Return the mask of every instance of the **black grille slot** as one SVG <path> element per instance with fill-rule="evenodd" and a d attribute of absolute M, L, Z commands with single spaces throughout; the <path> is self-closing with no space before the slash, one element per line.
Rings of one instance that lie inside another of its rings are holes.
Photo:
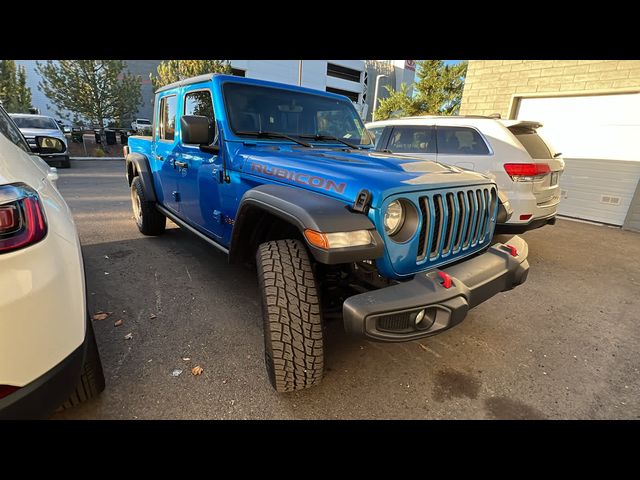
<path fill-rule="evenodd" d="M 421 197 L 419 200 L 419 204 L 422 217 L 422 224 L 420 232 L 419 242 L 418 247 L 418 255 L 417 260 L 422 260 L 426 255 L 426 249 L 427 247 L 426 242 L 429 232 L 429 207 L 427 203 L 430 200 L 426 197 Z"/>
<path fill-rule="evenodd" d="M 467 211 L 464 194 L 463 192 L 458 192 L 457 194 L 459 218 L 459 222 L 454 241 L 454 248 L 453 246 L 454 253 L 458 251 L 461 247 L 462 239 L 462 235 L 464 230 L 464 226 L 466 222 L 467 215 Z"/>
<path fill-rule="evenodd" d="M 430 249 L 430 258 L 434 258 L 438 255 L 440 243 L 442 236 L 442 230 L 441 226 L 442 220 L 442 208 L 443 208 L 441 195 L 438 194 L 433 197 L 433 204 L 435 212 L 434 217 L 434 234 L 433 242 Z"/>
<path fill-rule="evenodd" d="M 483 194 L 481 190 L 476 190 L 475 194 L 477 201 L 478 208 L 477 223 L 476 228 L 474 232 L 473 240 L 472 244 L 476 244 L 480 239 L 481 233 L 485 218 L 484 211 L 485 213 L 485 205 L 484 198 Z"/>
<path fill-rule="evenodd" d="M 477 208 L 475 200 L 475 196 L 472 191 L 468 191 L 466 196 L 469 204 L 469 209 L 470 213 L 469 217 L 468 226 L 463 247 L 465 248 L 469 246 L 471 242 L 477 214 Z"/>
<path fill-rule="evenodd" d="M 400 313 L 396 314 L 383 315 L 377 319 L 377 329 L 385 331 L 403 331 L 411 328 L 411 321 L 409 313 Z"/>
<path fill-rule="evenodd" d="M 445 241 L 442 253 L 444 255 L 448 254 L 451 248 L 451 244 L 453 235 L 453 229 L 457 213 L 456 213 L 454 197 L 453 193 L 446 193 L 446 205 L 448 216 L 443 229 L 445 233 Z"/>

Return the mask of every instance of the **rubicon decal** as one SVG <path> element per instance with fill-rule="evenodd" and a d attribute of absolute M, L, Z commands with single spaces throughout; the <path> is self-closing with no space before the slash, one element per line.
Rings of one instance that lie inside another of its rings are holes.
<path fill-rule="evenodd" d="M 346 187 L 346 183 L 339 183 L 339 184 L 332 180 L 317 176 L 276 167 L 272 167 L 256 162 L 252 162 L 251 171 L 270 176 L 295 182 L 300 184 L 309 185 L 313 187 L 328 190 L 333 190 L 338 193 L 343 193 Z"/>

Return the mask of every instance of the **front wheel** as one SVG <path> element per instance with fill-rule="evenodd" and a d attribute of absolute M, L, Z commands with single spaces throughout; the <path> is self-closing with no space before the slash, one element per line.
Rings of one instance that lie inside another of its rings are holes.
<path fill-rule="evenodd" d="M 288 239 L 263 243 L 259 246 L 256 256 L 258 278 L 261 294 L 264 325 L 265 357 L 267 371 L 273 387 L 279 392 L 288 392 L 311 387 L 320 383 L 323 375 L 323 334 L 320 304 L 314 273 L 304 244 L 298 240 Z"/>
<path fill-rule="evenodd" d="M 148 200 L 140 176 L 135 176 L 131 184 L 131 200 L 134 217 L 139 231 L 145 235 L 154 236 L 160 235 L 165 231 L 166 225 L 166 217 L 155 208 L 154 202 Z"/>

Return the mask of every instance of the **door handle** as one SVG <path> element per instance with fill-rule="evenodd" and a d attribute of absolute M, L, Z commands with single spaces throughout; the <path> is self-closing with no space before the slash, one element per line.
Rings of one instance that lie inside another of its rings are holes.
<path fill-rule="evenodd" d="M 162 161 L 163 159 L 164 158 L 160 155 L 154 155 L 154 158 L 157 160 Z"/>
<path fill-rule="evenodd" d="M 174 165 L 180 168 L 188 168 L 188 164 L 185 162 L 176 161 L 175 160 Z"/>

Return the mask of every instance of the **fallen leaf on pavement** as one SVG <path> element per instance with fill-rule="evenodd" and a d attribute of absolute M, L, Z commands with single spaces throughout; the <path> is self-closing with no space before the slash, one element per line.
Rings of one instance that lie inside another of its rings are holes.
<path fill-rule="evenodd" d="M 121 326 L 123 324 L 123 320 L 121 319 L 120 319 L 116 321 L 115 320 L 114 325 L 116 327 Z"/>
<path fill-rule="evenodd" d="M 93 315 L 92 319 L 95 320 L 104 320 L 110 316 L 112 312 L 106 312 L 100 311 Z"/>
<path fill-rule="evenodd" d="M 128 333 L 128 334 L 124 336 L 124 339 L 128 340 L 132 339 L 132 333 Z"/>
<path fill-rule="evenodd" d="M 203 368 L 199 366 L 196 366 L 191 369 L 192 375 L 197 376 L 203 373 Z"/>
<path fill-rule="evenodd" d="M 157 317 L 155 314 L 151 313 L 149 318 L 152 319 L 158 318 Z"/>
<path fill-rule="evenodd" d="M 426 351 L 428 351 L 428 347 L 427 347 L 424 345 L 420 343 L 417 344 L 421 347 L 419 348 L 421 348 Z"/>
<path fill-rule="evenodd" d="M 188 357 L 183 357 L 182 360 L 185 361 L 189 361 L 192 359 Z"/>

